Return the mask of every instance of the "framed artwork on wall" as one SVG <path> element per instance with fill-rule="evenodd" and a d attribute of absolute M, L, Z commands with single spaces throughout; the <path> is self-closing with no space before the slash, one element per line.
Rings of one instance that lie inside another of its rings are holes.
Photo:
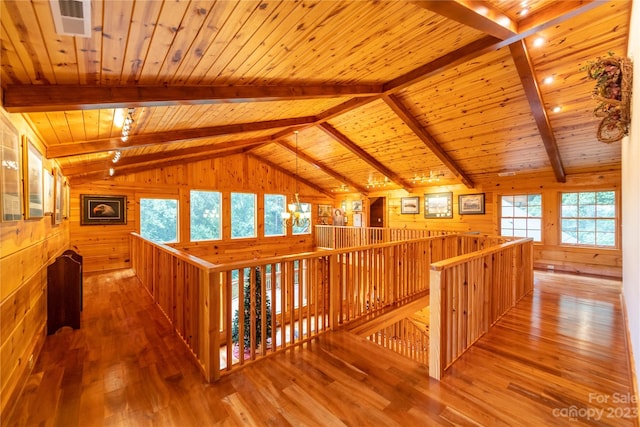
<path fill-rule="evenodd" d="M 25 208 L 25 219 L 42 218 L 44 215 L 44 189 L 43 166 L 43 157 L 34 144 L 25 136 L 23 139 L 23 175 Z"/>
<path fill-rule="evenodd" d="M 88 195 L 82 194 L 80 197 L 81 210 L 80 219 L 80 225 L 97 225 L 120 224 L 127 224 L 126 218 L 127 200 L 126 196 L 108 196 Z"/>
<path fill-rule="evenodd" d="M 53 224 L 61 224 L 63 217 L 63 205 L 64 201 L 63 190 L 63 177 L 59 169 L 54 170 L 54 179 L 55 183 L 54 188 L 54 193 L 53 220 Z"/>
<path fill-rule="evenodd" d="M 479 193 L 477 194 L 473 194 L 459 195 L 459 208 L 458 210 L 460 215 L 467 214 L 485 214 L 485 193 Z"/>
<path fill-rule="evenodd" d="M 433 193 L 424 195 L 424 218 L 453 218 L 452 199 L 452 192 L 444 192 L 442 193 Z"/>
<path fill-rule="evenodd" d="M 4 115 L 0 115 L 2 123 L 1 129 L 2 135 L 0 142 L 0 219 L 3 221 L 16 221 L 22 219 L 22 195 L 20 147 L 20 141 L 18 132 L 10 121 Z"/>
<path fill-rule="evenodd" d="M 362 200 L 356 200 L 352 201 L 352 210 L 355 212 L 361 212 L 362 210 L 363 203 Z"/>
<path fill-rule="evenodd" d="M 419 197 L 402 197 L 401 200 L 401 214 L 419 214 Z"/>
<path fill-rule="evenodd" d="M 53 172 L 45 169 L 43 172 L 44 176 L 44 215 L 52 215 L 53 211 L 54 201 L 54 189 L 55 185 Z"/>

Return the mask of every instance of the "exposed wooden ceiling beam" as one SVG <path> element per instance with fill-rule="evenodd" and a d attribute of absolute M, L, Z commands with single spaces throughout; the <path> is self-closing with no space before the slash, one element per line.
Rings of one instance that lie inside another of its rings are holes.
<path fill-rule="evenodd" d="M 408 183 L 395 173 L 379 162 L 373 157 L 354 143 L 351 140 L 328 123 L 322 123 L 318 127 L 346 148 L 393 182 L 408 191 L 409 191 L 414 187 Z"/>
<path fill-rule="evenodd" d="M 396 95 L 390 95 L 382 97 L 387 104 L 405 123 L 420 139 L 427 147 L 463 184 L 469 188 L 473 188 L 474 184 L 468 176 L 440 146 L 438 142 L 434 139 L 414 117 L 404 104 L 400 101 Z"/>
<path fill-rule="evenodd" d="M 217 136 L 244 133 L 253 131 L 273 129 L 290 126 L 297 126 L 315 122 L 317 120 L 313 117 L 294 118 L 257 122 L 178 130 L 136 135 L 130 135 L 129 140 L 124 144 L 119 137 L 93 141 L 67 143 L 47 146 L 46 158 L 55 158 L 94 153 L 117 150 L 124 150 L 153 145 L 166 144 L 180 141 L 207 138 Z"/>
<path fill-rule="evenodd" d="M 283 168 L 273 163 L 268 160 L 256 155 L 252 153 L 247 153 L 247 156 L 251 157 L 261 162 L 266 164 L 270 167 L 288 176 L 321 193 L 326 195 L 331 198 L 335 198 L 335 194 L 333 194 L 311 182 L 301 177 L 291 173 Z"/>
<path fill-rule="evenodd" d="M 424 1 L 414 1 L 415 4 L 438 14 L 484 33 L 502 40 L 509 38 L 517 33 L 517 24 L 514 22 L 498 9 L 494 8 L 487 2 L 463 0 L 428 0 Z"/>
<path fill-rule="evenodd" d="M 524 40 L 510 45 L 510 50 L 531 109 L 553 170 L 558 182 L 566 182 L 566 176 L 553 129 L 552 129 L 544 103 L 536 78 L 531 61 L 525 46 Z"/>
<path fill-rule="evenodd" d="M 354 188 L 361 193 L 368 194 L 367 188 L 338 173 L 323 163 L 316 160 L 310 156 L 298 150 L 296 151 L 295 147 L 283 141 L 279 141 L 276 143 L 304 161 L 314 166 L 335 179 Z"/>
<path fill-rule="evenodd" d="M 381 85 L 285 86 L 106 86 L 70 85 L 7 85 L 3 92 L 3 105 L 8 112 L 17 113 L 92 109 L 163 106 L 236 102 L 255 102 L 310 99 L 334 97 L 371 95 L 381 93 L 382 89 Z"/>

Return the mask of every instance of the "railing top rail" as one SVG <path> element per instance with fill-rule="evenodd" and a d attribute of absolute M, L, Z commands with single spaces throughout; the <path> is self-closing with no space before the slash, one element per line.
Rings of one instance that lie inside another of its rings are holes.
<path fill-rule="evenodd" d="M 199 268 L 207 270 L 215 267 L 215 265 L 207 261 L 192 255 L 183 252 L 170 246 L 147 239 L 137 233 L 133 232 L 132 231 L 131 235 L 144 241 L 151 245 L 156 247 L 186 262 L 194 265 Z"/>
<path fill-rule="evenodd" d="M 533 238 L 520 238 L 515 240 L 511 240 L 501 244 L 466 254 L 453 257 L 440 261 L 431 264 L 431 270 L 440 271 L 462 264 L 470 260 L 480 258 L 490 254 L 498 252 L 510 246 L 517 246 L 529 242 L 533 242 Z"/>

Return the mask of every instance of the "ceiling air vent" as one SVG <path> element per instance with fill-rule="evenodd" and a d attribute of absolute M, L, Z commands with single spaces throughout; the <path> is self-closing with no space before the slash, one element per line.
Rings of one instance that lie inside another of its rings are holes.
<path fill-rule="evenodd" d="M 57 33 L 63 35 L 87 37 L 91 37 L 91 17 L 90 0 L 50 0 L 51 7 Z"/>

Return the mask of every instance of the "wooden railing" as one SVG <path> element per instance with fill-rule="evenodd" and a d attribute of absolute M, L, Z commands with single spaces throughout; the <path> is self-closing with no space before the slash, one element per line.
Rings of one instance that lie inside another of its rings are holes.
<path fill-rule="evenodd" d="M 403 318 L 398 321 L 369 336 L 368 339 L 375 343 L 402 355 L 415 361 L 427 365 L 429 357 L 429 337 L 428 332 L 417 325 L 409 318 Z"/>
<path fill-rule="evenodd" d="M 458 358 L 519 300 L 533 289 L 533 239 L 519 239 L 475 252 L 435 262 L 431 267 L 430 314 L 430 345 L 429 372 L 431 377 L 439 379 L 447 368 Z"/>
<path fill-rule="evenodd" d="M 316 248 L 335 249 L 360 246 L 404 240 L 410 240 L 452 234 L 460 234 L 457 232 L 436 230 L 420 229 L 398 229 L 374 227 L 330 226 L 329 225 L 317 225 L 315 229 Z"/>
<path fill-rule="evenodd" d="M 223 373 L 256 359 L 306 341 L 329 330 L 372 318 L 383 312 L 429 294 L 430 264 L 502 243 L 505 239 L 478 235 L 450 235 L 307 253 L 216 265 L 206 262 L 167 246 L 149 241 L 133 233 L 131 240 L 132 266 L 140 280 L 163 311 L 194 356 L 207 381 L 215 381 Z M 492 305 L 491 309 L 502 314 L 501 305 Z M 520 281 L 520 287 L 525 289 L 526 281 Z M 496 272 L 506 269 L 495 267 Z M 250 331 L 245 339 L 244 330 Z"/>

